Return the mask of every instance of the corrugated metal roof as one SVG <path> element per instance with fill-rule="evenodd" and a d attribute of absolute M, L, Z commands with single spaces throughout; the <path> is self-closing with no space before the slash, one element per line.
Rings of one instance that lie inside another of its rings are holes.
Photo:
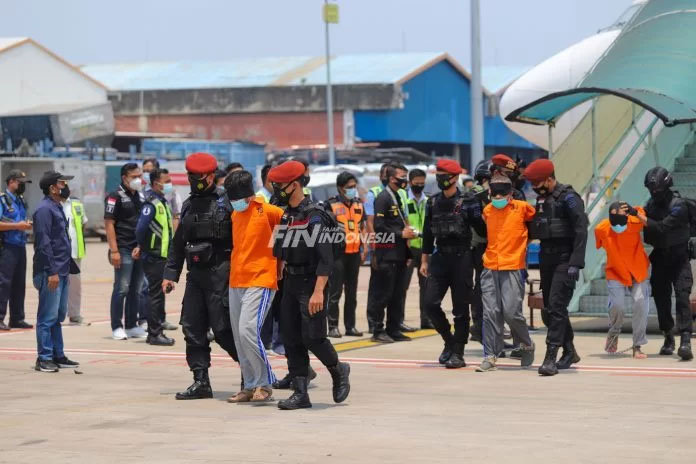
<path fill-rule="evenodd" d="M 257 58 L 222 61 L 133 63 L 129 64 L 98 64 L 82 66 L 82 71 L 114 90 L 130 91 L 139 90 L 260 87 L 269 86 L 324 85 L 326 78 L 325 60 L 320 57 L 286 57 L 282 58 Z M 445 53 L 398 53 L 394 54 L 378 54 L 344 55 L 332 57 L 331 62 L 332 82 L 338 85 L 383 84 L 397 83 L 443 60 L 447 60 L 468 78 L 467 72 L 454 60 Z"/>

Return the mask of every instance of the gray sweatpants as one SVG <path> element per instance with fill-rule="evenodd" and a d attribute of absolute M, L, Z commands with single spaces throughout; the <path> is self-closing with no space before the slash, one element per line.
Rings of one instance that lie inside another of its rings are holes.
<path fill-rule="evenodd" d="M 633 342 L 633 346 L 642 346 L 648 343 L 646 335 L 647 323 L 650 301 L 650 281 L 647 279 L 641 283 L 633 281 L 631 289 L 631 294 L 633 301 L 632 322 Z M 609 294 L 609 334 L 618 335 L 621 333 L 623 323 L 625 304 L 625 299 L 627 288 L 622 283 L 614 280 L 608 280 L 607 283 Z"/>
<path fill-rule="evenodd" d="M 76 274 L 70 274 L 69 277 L 68 308 L 68 319 L 78 318 L 81 314 L 81 273 Z M 81 270 L 81 260 L 76 258 L 75 262 Z"/>
<path fill-rule="evenodd" d="M 229 306 L 232 329 L 244 381 L 244 389 L 250 389 L 271 385 L 275 380 L 261 337 L 261 330 L 265 319 L 269 311 L 275 291 L 267 288 L 255 287 L 248 288 L 229 288 Z"/>
<path fill-rule="evenodd" d="M 508 324 L 515 340 L 528 347 L 532 347 L 532 341 L 530 337 L 526 320 L 522 314 L 524 290 L 521 270 L 505 271 L 495 271 L 488 269 L 484 269 L 481 275 L 481 286 L 483 309 L 483 337 L 484 357 L 497 357 L 504 348 L 503 334 L 504 322 Z"/>

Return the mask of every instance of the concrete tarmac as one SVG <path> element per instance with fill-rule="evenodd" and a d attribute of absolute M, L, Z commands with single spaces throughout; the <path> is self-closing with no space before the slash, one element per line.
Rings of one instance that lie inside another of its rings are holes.
<path fill-rule="evenodd" d="M 501 369 L 490 373 L 474 372 L 483 352 L 478 342 L 466 346 L 467 369 L 447 370 L 436 363 L 443 344 L 433 331 L 421 331 L 413 341 L 378 346 L 350 337 L 334 340 L 342 360 L 351 363 L 351 395 L 343 405 L 332 403 L 330 374 L 315 360 L 311 362 L 320 375 L 309 389 L 314 408 L 300 411 L 279 411 L 274 403 L 234 405 L 225 400 L 239 388 L 240 368 L 214 343 L 211 373 L 215 399 L 177 402 L 172 395 L 191 384 L 181 330 L 167 333 L 176 339 L 175 347 L 151 347 L 142 340 L 112 341 L 108 308 L 113 273 L 106 261 L 106 245 L 91 242 L 83 266 L 83 314 L 92 325 L 63 326 L 68 355 L 81 363 L 80 376 L 67 369 L 56 374 L 35 372 L 36 344 L 34 330 L 0 332 L 1 463 L 222 462 L 274 463 L 508 462 L 523 463 L 567 462 L 638 463 L 690 462 L 696 451 L 691 415 L 696 407 L 696 363 L 657 355 L 662 339 L 653 335 L 644 350 L 650 358 L 634 361 L 628 353 L 611 356 L 604 354 L 604 333 L 577 333 L 575 343 L 583 360 L 576 367 L 549 379 L 538 376 L 535 369 L 543 359 L 545 328 L 533 333 L 537 349 L 534 369 L 522 369 L 513 360 L 501 360 Z M 357 328 L 366 330 L 365 307 L 369 269 L 361 268 Z M 183 286 L 179 286 L 167 299 L 168 320 L 177 322 Z M 408 298 L 407 323 L 417 325 L 417 283 L 414 279 Z M 27 287 L 27 320 L 35 321 L 37 291 Z M 278 377 L 288 372 L 284 358 L 275 355 L 271 361 Z M 630 348 L 631 340 L 628 333 L 622 336 L 618 349 Z M 290 392 L 275 390 L 275 399 L 286 398 Z"/>

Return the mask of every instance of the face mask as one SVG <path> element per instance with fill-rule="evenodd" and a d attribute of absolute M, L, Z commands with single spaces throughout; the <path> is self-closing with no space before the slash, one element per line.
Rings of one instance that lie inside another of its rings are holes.
<path fill-rule="evenodd" d="M 26 185 L 24 182 L 20 182 L 18 185 L 17 191 L 15 192 L 19 195 L 23 195 L 25 193 L 26 189 Z"/>
<path fill-rule="evenodd" d="M 306 175 L 303 175 L 300 180 L 301 185 L 304 187 L 305 187 L 309 184 L 310 180 L 310 176 Z"/>
<path fill-rule="evenodd" d="M 129 185 L 129 189 L 140 192 L 143 188 L 142 178 L 135 178 L 130 181 Z"/>
<path fill-rule="evenodd" d="M 206 178 L 201 178 L 197 175 L 189 175 L 188 178 L 191 189 L 191 193 L 195 195 L 199 195 L 204 193 L 208 190 L 210 186 L 207 182 Z"/>
<path fill-rule="evenodd" d="M 405 189 L 408 184 L 408 179 L 404 177 L 402 178 L 394 178 L 396 182 L 396 185 L 398 189 Z"/>
<path fill-rule="evenodd" d="M 548 193 L 548 188 L 544 185 L 543 185 L 539 187 L 533 187 L 533 190 L 537 195 L 542 196 L 546 196 Z"/>
<path fill-rule="evenodd" d="M 170 183 L 166 183 L 164 184 L 163 185 L 163 194 L 166 196 L 168 196 L 172 194 L 173 190 L 173 185 Z"/>
<path fill-rule="evenodd" d="M 354 188 L 349 188 L 345 189 L 345 193 L 344 194 L 347 199 L 351 200 L 356 198 L 357 196 L 357 188 L 353 187 Z"/>
<path fill-rule="evenodd" d="M 626 224 L 622 225 L 617 225 L 619 224 L 615 225 L 611 225 L 612 230 L 616 233 L 619 234 L 623 233 L 627 228 L 627 226 Z"/>
<path fill-rule="evenodd" d="M 411 185 L 411 189 L 414 194 L 421 194 L 423 191 L 425 186 L 423 185 Z"/>
<path fill-rule="evenodd" d="M 282 188 L 276 185 L 273 186 L 274 193 L 278 206 L 287 206 L 289 202 L 291 196 L 293 195 L 296 188 L 291 191 L 292 192 L 287 192 L 287 189 L 293 184 L 291 183 L 284 188 Z"/>
<path fill-rule="evenodd" d="M 436 179 L 438 187 L 442 190 L 446 190 L 450 188 L 453 184 L 451 181 L 452 176 L 448 174 L 436 174 Z"/>
<path fill-rule="evenodd" d="M 233 209 L 238 212 L 242 212 L 248 209 L 249 204 L 246 200 L 245 198 L 237 200 L 231 201 L 230 202 L 230 203 Z"/>
<path fill-rule="evenodd" d="M 611 226 L 617 225 L 620 226 L 624 226 L 626 225 L 628 221 L 628 217 L 623 215 L 617 214 L 611 214 L 611 212 L 609 216 Z"/>
<path fill-rule="evenodd" d="M 491 202 L 494 207 L 498 209 L 502 209 L 506 207 L 508 203 L 508 198 L 501 198 L 499 199 L 492 199 Z"/>
<path fill-rule="evenodd" d="M 146 184 L 150 184 L 150 173 L 148 172 L 143 172 L 142 177 L 143 175 L 143 179 Z"/>
<path fill-rule="evenodd" d="M 669 191 L 667 190 L 664 190 L 660 191 L 651 191 L 651 197 L 657 201 L 661 201 L 666 200 Z"/>
<path fill-rule="evenodd" d="M 60 191 L 59 196 L 63 199 L 68 199 L 70 196 L 70 189 L 68 185 L 66 184 Z"/>

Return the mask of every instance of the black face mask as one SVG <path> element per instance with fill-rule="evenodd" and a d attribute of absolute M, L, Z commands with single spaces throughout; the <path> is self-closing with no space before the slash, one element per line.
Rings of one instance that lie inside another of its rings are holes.
<path fill-rule="evenodd" d="M 436 179 L 438 187 L 442 190 L 446 190 L 450 188 L 455 183 L 451 181 L 452 177 L 452 176 L 448 174 L 436 174 Z"/>
<path fill-rule="evenodd" d="M 293 189 L 291 192 L 287 192 L 287 189 L 293 184 L 291 183 L 284 188 L 281 188 L 280 186 L 273 184 L 273 192 L 277 205 L 282 207 L 287 206 L 291 197 L 296 189 Z"/>
<path fill-rule="evenodd" d="M 400 178 L 394 177 L 397 190 L 398 189 L 402 189 L 406 188 L 408 184 L 408 180 L 406 177 Z"/>
<path fill-rule="evenodd" d="M 414 194 L 419 194 L 423 192 L 425 186 L 423 185 L 411 185 L 411 189 Z"/>
<path fill-rule="evenodd" d="M 656 201 L 661 202 L 665 201 L 668 197 L 669 193 L 668 194 L 669 190 L 663 190 L 659 191 L 651 191 L 651 197 Z"/>
<path fill-rule="evenodd" d="M 26 185 L 24 182 L 20 182 L 18 185 L 17 191 L 15 192 L 19 195 L 23 195 L 25 193 L 26 189 Z"/>
<path fill-rule="evenodd" d="M 213 184 L 207 184 L 205 177 L 201 178 L 196 175 L 188 175 L 188 178 L 191 189 L 191 195 L 200 195 L 207 192 Z"/>
<path fill-rule="evenodd" d="M 310 180 L 310 176 L 308 175 L 303 175 L 300 180 L 301 185 L 304 187 L 305 187 L 309 184 Z"/>
<path fill-rule="evenodd" d="M 544 185 L 540 187 L 533 187 L 532 191 L 533 190 L 538 196 L 544 196 L 548 195 L 549 191 L 547 187 Z"/>
<path fill-rule="evenodd" d="M 70 196 L 70 189 L 68 185 L 66 184 L 60 191 L 59 196 L 63 199 L 68 199 Z"/>
<path fill-rule="evenodd" d="M 609 217 L 611 226 L 612 225 L 622 225 L 620 226 L 626 225 L 628 221 L 628 217 L 624 215 L 616 214 L 612 214 L 610 213 Z"/>

